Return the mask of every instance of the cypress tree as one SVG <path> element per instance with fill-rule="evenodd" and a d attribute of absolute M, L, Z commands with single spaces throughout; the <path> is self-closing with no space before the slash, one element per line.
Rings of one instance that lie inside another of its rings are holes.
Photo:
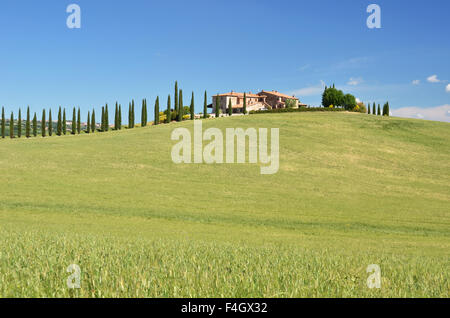
<path fill-rule="evenodd" d="M 131 114 L 132 124 L 132 128 L 136 127 L 135 126 L 135 106 L 134 99 L 132 99 L 132 104 L 131 108 L 132 110 Z"/>
<path fill-rule="evenodd" d="M 116 100 L 115 109 L 115 116 L 114 129 L 116 130 L 120 129 L 117 127 L 119 127 L 118 122 L 118 104 Z"/>
<path fill-rule="evenodd" d="M 231 99 L 229 99 L 228 111 L 228 115 L 231 116 L 232 116 L 232 106 Z"/>
<path fill-rule="evenodd" d="M 52 119 L 51 108 L 49 111 L 49 122 L 48 129 L 49 135 L 51 138 L 53 131 L 53 126 Z"/>
<path fill-rule="evenodd" d="M 119 104 L 118 120 L 118 129 L 121 130 L 122 128 L 122 114 L 121 105 Z"/>
<path fill-rule="evenodd" d="M 146 109 L 145 111 L 145 99 L 142 100 L 141 118 L 141 126 L 144 127 L 145 127 L 146 123 L 145 116 Z"/>
<path fill-rule="evenodd" d="M 19 107 L 18 122 L 18 138 L 21 138 L 22 132 L 22 123 L 21 114 L 21 110 Z"/>
<path fill-rule="evenodd" d="M 108 104 L 106 104 L 105 109 L 105 131 L 109 131 L 109 117 Z"/>
<path fill-rule="evenodd" d="M 94 133 L 96 132 L 96 128 L 95 113 L 95 109 L 93 109 L 91 119 L 91 132 Z"/>
<path fill-rule="evenodd" d="M 167 101 L 166 119 L 166 123 L 171 123 L 171 97 L 169 93 Z"/>
<path fill-rule="evenodd" d="M 205 89 L 204 98 L 204 103 L 203 114 L 203 118 L 205 118 L 206 120 L 207 116 L 207 92 Z"/>
<path fill-rule="evenodd" d="M 76 127 L 75 129 L 76 121 L 76 109 L 74 106 L 73 111 L 72 123 L 71 130 L 71 134 L 74 135 L 76 134 Z"/>
<path fill-rule="evenodd" d="M 381 111 L 380 104 L 378 104 L 378 108 L 377 115 L 380 116 L 381 116 Z"/>
<path fill-rule="evenodd" d="M 62 130 L 64 135 L 66 135 L 67 131 L 66 116 L 66 112 L 64 107 L 63 112 L 62 128 Z"/>
<path fill-rule="evenodd" d="M 14 137 L 14 121 L 13 112 L 11 112 L 10 123 L 9 121 L 10 134 L 10 138 L 13 139 Z"/>
<path fill-rule="evenodd" d="M 5 130 L 6 122 L 4 110 L 4 107 L 2 107 L 2 111 L 1 128 L 1 136 L 4 140 L 5 136 Z"/>
<path fill-rule="evenodd" d="M 159 97 L 158 95 L 155 103 L 155 111 L 154 109 L 155 114 L 155 118 L 154 123 L 155 125 L 159 125 L 160 121 L 159 103 Z"/>
<path fill-rule="evenodd" d="M 34 113 L 33 122 L 33 136 L 36 137 L 37 137 L 37 118 L 36 113 Z"/>
<path fill-rule="evenodd" d="M 178 98 L 179 98 L 178 112 L 177 121 L 180 122 L 183 120 L 184 107 L 183 106 L 183 93 L 181 89 L 180 89 Z"/>
<path fill-rule="evenodd" d="M 247 103 L 246 94 L 244 91 L 244 97 L 243 106 L 243 110 L 244 116 L 247 112 Z"/>
<path fill-rule="evenodd" d="M 372 109 L 372 114 L 375 115 L 376 115 L 376 105 L 374 101 Z"/>
<path fill-rule="evenodd" d="M 46 114 L 45 109 L 43 109 L 42 114 L 41 127 L 41 131 L 42 137 L 46 137 Z"/>
<path fill-rule="evenodd" d="M 26 128 L 26 138 L 30 138 L 31 134 L 31 130 L 30 115 L 30 110 L 28 105 L 27 111 Z"/>
<path fill-rule="evenodd" d="M 128 128 L 132 128 L 131 125 L 131 119 L 132 121 L 131 116 L 131 103 L 129 103 L 129 107 L 128 118 Z"/>
<path fill-rule="evenodd" d="M 174 103 L 174 109 L 176 113 L 176 119 L 178 122 L 178 115 L 179 109 L 178 111 L 179 103 L 179 98 L 178 94 L 179 94 L 178 86 L 178 82 L 176 80 L 175 84 L 175 88 Z"/>
<path fill-rule="evenodd" d="M 368 107 L 368 113 L 370 116 L 371 112 L 371 106 L 369 102 L 367 109 Z"/>
<path fill-rule="evenodd" d="M 105 130 L 105 109 L 106 108 L 102 107 L 101 125 L 101 131 L 104 132 Z"/>
<path fill-rule="evenodd" d="M 89 134 L 90 132 L 90 111 L 88 111 L 87 122 L 86 133 Z"/>
<path fill-rule="evenodd" d="M 194 92 L 192 92 L 191 102 L 190 109 L 190 119 L 193 120 L 194 120 L 195 116 L 194 103 Z"/>
<path fill-rule="evenodd" d="M 218 118 L 219 118 L 220 114 L 219 110 L 220 106 L 219 95 L 218 93 L 216 97 L 215 113 L 215 117 Z"/>
<path fill-rule="evenodd" d="M 77 125 L 77 131 L 79 135 L 81 132 L 81 113 L 80 108 L 78 108 L 78 112 Z"/>
<path fill-rule="evenodd" d="M 383 116 L 388 116 L 390 115 L 389 104 L 388 102 L 384 104 L 383 109 Z"/>

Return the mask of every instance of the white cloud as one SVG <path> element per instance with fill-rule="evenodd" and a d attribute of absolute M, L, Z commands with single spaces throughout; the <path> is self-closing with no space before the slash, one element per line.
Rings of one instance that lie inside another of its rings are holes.
<path fill-rule="evenodd" d="M 304 71 L 310 68 L 311 65 L 309 64 L 308 64 L 301 66 L 299 69 L 299 71 Z"/>
<path fill-rule="evenodd" d="M 414 85 L 419 85 L 420 84 L 420 80 L 413 80 L 412 83 Z"/>
<path fill-rule="evenodd" d="M 398 109 L 392 109 L 392 116 L 399 117 L 415 118 L 422 119 L 440 121 L 446 122 L 450 122 L 450 104 L 440 106 L 428 108 L 414 107 L 406 107 Z"/>
<path fill-rule="evenodd" d="M 429 76 L 427 79 L 428 82 L 433 83 L 439 83 L 442 81 L 438 79 L 437 76 L 438 75 L 431 75 L 433 76 Z"/>
<path fill-rule="evenodd" d="M 446 92 L 450 92 L 450 85 L 449 83 L 446 87 Z"/>
<path fill-rule="evenodd" d="M 349 83 L 348 81 L 347 85 L 356 86 L 362 83 L 363 81 L 364 80 L 360 77 L 358 78 L 350 78 Z"/>
<path fill-rule="evenodd" d="M 323 93 L 325 86 L 325 85 L 324 81 L 320 81 L 320 84 L 313 86 L 303 88 L 295 90 L 290 92 L 289 95 L 295 95 L 299 97 L 306 96 L 313 96 L 320 95 Z"/>

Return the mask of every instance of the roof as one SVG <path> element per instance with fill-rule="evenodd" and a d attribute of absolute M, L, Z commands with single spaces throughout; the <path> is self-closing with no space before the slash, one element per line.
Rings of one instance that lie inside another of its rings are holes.
<path fill-rule="evenodd" d="M 219 94 L 214 95 L 214 97 L 218 97 L 216 96 L 223 97 L 225 96 L 230 97 L 238 97 L 242 98 L 244 97 L 244 93 L 233 92 L 233 91 L 229 93 Z M 253 98 L 258 98 L 265 97 L 260 95 L 250 93 L 246 93 L 246 97 Z"/>
<path fill-rule="evenodd" d="M 294 96 L 292 96 L 281 93 L 277 91 L 264 91 L 264 90 L 257 94 L 262 95 L 274 95 L 280 97 L 291 99 L 295 99 L 297 100 L 299 99 Z"/>

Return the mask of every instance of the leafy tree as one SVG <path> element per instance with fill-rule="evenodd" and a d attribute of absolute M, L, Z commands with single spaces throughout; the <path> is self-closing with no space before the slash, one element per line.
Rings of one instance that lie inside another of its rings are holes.
<path fill-rule="evenodd" d="M 215 113 L 215 117 L 218 118 L 219 118 L 220 114 L 219 110 L 220 106 L 220 102 L 219 100 L 220 98 L 218 93 L 216 97 Z"/>
<path fill-rule="evenodd" d="M 30 138 L 31 134 L 31 128 L 30 113 L 30 109 L 28 105 L 27 111 L 26 128 L 26 138 Z"/>
<path fill-rule="evenodd" d="M 53 132 L 53 126 L 52 117 L 51 108 L 49 111 L 49 121 L 48 132 L 50 137 L 52 136 Z"/>
<path fill-rule="evenodd" d="M 96 126 L 95 113 L 95 109 L 93 109 L 91 119 L 91 129 L 92 133 L 95 133 L 96 131 Z"/>
<path fill-rule="evenodd" d="M 46 113 L 44 108 L 42 112 L 41 129 L 42 137 L 46 137 Z"/>
<path fill-rule="evenodd" d="M 243 107 L 243 111 L 244 115 L 247 114 L 247 99 L 246 94 L 244 91 L 244 96 Z"/>
<path fill-rule="evenodd" d="M 21 110 L 19 107 L 18 122 L 18 138 L 21 138 L 22 132 L 22 121 L 21 114 Z"/>
<path fill-rule="evenodd" d="M 72 123 L 71 130 L 71 134 L 74 135 L 76 134 L 76 127 L 75 129 L 76 121 L 76 109 L 74 106 L 73 111 Z"/>
<path fill-rule="evenodd" d="M 90 128 L 91 123 L 90 122 L 90 111 L 88 111 L 87 122 L 86 133 L 89 134 L 91 129 Z"/>
<path fill-rule="evenodd" d="M 325 107 L 335 106 L 336 107 L 343 106 L 344 104 L 344 95 L 342 91 L 335 88 L 333 83 L 333 88 L 325 88 L 324 92 L 322 96 L 322 105 Z"/>
<path fill-rule="evenodd" d="M 4 107 L 2 107 L 2 111 L 1 128 L 1 136 L 4 140 L 5 136 L 6 122 L 5 116 Z"/>
<path fill-rule="evenodd" d="M 167 101 L 166 119 L 166 123 L 171 123 L 172 118 L 171 117 L 171 97 L 169 93 Z"/>
<path fill-rule="evenodd" d="M 10 138 L 13 139 L 14 137 L 14 121 L 13 112 L 11 112 L 10 123 L 9 121 Z"/>
<path fill-rule="evenodd" d="M 155 103 L 155 111 L 154 109 L 155 114 L 155 118 L 154 123 L 155 125 L 159 125 L 160 121 L 160 117 L 159 104 L 159 97 L 158 95 Z"/>
<path fill-rule="evenodd" d="M 343 105 L 346 110 L 353 110 L 357 105 L 356 99 L 353 95 L 349 94 L 345 94 L 343 98 Z"/>
<path fill-rule="evenodd" d="M 190 119 L 193 120 L 194 120 L 195 116 L 194 103 L 194 92 L 192 92 L 191 102 L 190 109 Z"/>
<path fill-rule="evenodd" d="M 80 108 L 78 108 L 77 126 L 77 131 L 79 135 L 81 132 L 81 115 Z"/>
<path fill-rule="evenodd" d="M 34 113 L 33 122 L 33 136 L 36 137 L 37 137 L 37 118 L 36 113 Z"/>
<path fill-rule="evenodd" d="M 229 99 L 228 110 L 228 115 L 231 116 L 232 116 L 232 104 L 231 99 Z"/>
<path fill-rule="evenodd" d="M 204 103 L 203 114 L 203 118 L 206 118 L 204 119 L 208 118 L 208 116 L 207 111 L 208 113 L 207 106 L 207 92 L 205 89 L 204 98 Z"/>

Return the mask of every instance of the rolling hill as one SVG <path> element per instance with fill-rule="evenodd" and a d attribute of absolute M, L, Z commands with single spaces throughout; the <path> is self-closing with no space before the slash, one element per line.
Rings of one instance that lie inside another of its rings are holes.
<path fill-rule="evenodd" d="M 261 175 L 259 167 L 251 164 L 175 165 L 171 159 L 171 132 L 178 127 L 194 128 L 192 121 L 122 131 L 61 137 L 0 140 L 0 172 L 2 183 L 0 206 L 0 297 L 448 297 L 449 289 L 448 265 L 450 246 L 450 125 L 445 123 L 344 113 L 293 113 L 289 114 L 269 114 L 204 120 L 203 128 L 280 128 L 280 168 L 276 175 Z M 369 264 L 377 264 L 381 267 L 382 289 L 369 289 L 366 285 Z M 67 266 L 78 264 L 81 270 L 81 289 L 69 290 L 66 283 L 68 277 Z"/>

